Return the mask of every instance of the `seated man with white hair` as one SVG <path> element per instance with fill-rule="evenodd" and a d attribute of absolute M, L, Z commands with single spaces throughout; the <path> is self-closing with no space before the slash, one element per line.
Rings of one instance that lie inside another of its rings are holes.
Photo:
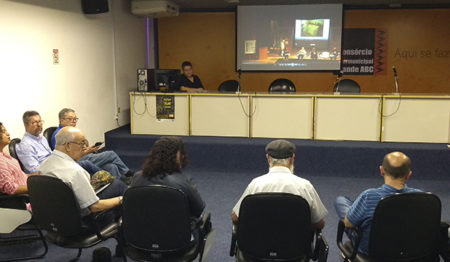
<path fill-rule="evenodd" d="M 253 179 L 244 192 L 241 197 L 232 210 L 232 222 L 237 224 L 239 217 L 240 206 L 243 199 L 248 195 L 266 192 L 270 192 L 289 193 L 303 197 L 308 202 L 311 213 L 311 221 L 314 228 L 322 229 L 325 225 L 325 217 L 328 212 L 312 184 L 306 179 L 299 177 L 294 174 L 295 145 L 289 141 L 283 140 L 276 140 L 269 143 L 266 147 L 266 157 L 270 168 L 268 173 Z"/>
<path fill-rule="evenodd" d="M 59 178 L 71 187 L 80 206 L 82 216 L 87 216 L 90 212 L 95 213 L 112 209 L 120 205 L 123 194 L 127 187 L 123 182 L 117 179 L 112 182 L 110 186 L 103 191 L 97 196 L 90 184 L 90 178 L 89 173 L 76 163 L 83 155 L 83 151 L 86 146 L 86 140 L 84 135 L 79 129 L 72 127 L 64 127 L 56 136 L 56 146 L 51 156 L 40 166 L 40 174 Z M 100 224 L 105 224 L 110 222 L 113 214 L 111 214 L 106 221 L 99 221 Z"/>

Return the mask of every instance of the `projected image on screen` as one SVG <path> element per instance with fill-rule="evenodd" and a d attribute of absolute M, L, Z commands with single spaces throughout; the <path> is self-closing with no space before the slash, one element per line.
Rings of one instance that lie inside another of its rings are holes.
<path fill-rule="evenodd" d="M 237 68 L 246 71 L 290 71 L 313 70 L 340 70 L 340 61 L 342 25 L 342 5 L 328 4 L 326 5 L 294 5 L 272 6 L 238 6 L 238 13 L 237 26 L 238 30 L 237 39 Z"/>
<path fill-rule="evenodd" d="M 330 19 L 316 19 L 314 20 L 296 20 L 295 29 L 295 40 L 328 40 L 329 36 L 329 31 Z"/>

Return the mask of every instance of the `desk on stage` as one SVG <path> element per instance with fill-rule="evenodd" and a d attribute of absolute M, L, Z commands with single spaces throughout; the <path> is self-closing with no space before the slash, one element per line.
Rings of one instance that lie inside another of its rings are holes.
<path fill-rule="evenodd" d="M 349 140 L 360 141 L 450 143 L 450 95 L 403 95 L 366 94 L 356 95 L 332 94 L 269 94 L 249 93 L 233 94 L 211 93 L 152 93 L 130 92 L 131 134 L 195 136 L 211 136 L 301 139 L 328 140 Z M 156 96 L 174 96 L 174 119 L 158 119 Z"/>

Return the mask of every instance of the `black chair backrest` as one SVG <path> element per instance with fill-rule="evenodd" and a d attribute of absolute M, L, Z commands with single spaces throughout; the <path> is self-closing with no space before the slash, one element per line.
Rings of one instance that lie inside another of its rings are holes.
<path fill-rule="evenodd" d="M 36 223 L 46 230 L 56 233 L 63 236 L 73 236 L 78 235 L 81 231 L 81 217 L 80 208 L 74 194 L 72 189 L 59 178 L 42 175 L 36 175 L 34 176 L 30 176 L 27 181 L 30 201 L 32 207 L 33 217 Z"/>
<path fill-rule="evenodd" d="M 51 140 L 53 134 L 58 127 L 52 126 L 54 127 L 48 127 L 48 128 L 44 130 L 43 135 L 46 139 L 51 149 L 53 150 L 54 148 L 52 147 Z"/>
<path fill-rule="evenodd" d="M 239 86 L 239 82 L 235 80 L 227 80 L 223 82 L 219 85 L 218 91 L 221 92 L 234 92 L 238 91 Z"/>
<path fill-rule="evenodd" d="M 185 249 L 189 246 L 191 237 L 189 205 L 187 198 L 183 192 L 177 189 L 165 186 L 157 185 L 134 187 L 128 189 L 125 193 L 123 199 L 123 206 L 122 227 L 126 243 L 135 248 L 149 251 L 162 252 L 174 252 Z"/>
<path fill-rule="evenodd" d="M 311 244 L 314 233 L 312 229 L 309 205 L 305 199 L 299 196 L 285 193 L 260 193 L 247 196 L 243 200 L 240 207 L 237 231 L 237 246 L 244 254 L 250 258 L 261 259 L 297 259 L 310 254 L 311 250 Z"/>
<path fill-rule="evenodd" d="M 334 92 L 350 93 L 354 93 L 356 94 L 360 93 L 360 88 L 359 84 L 355 81 L 351 79 L 343 79 L 335 84 L 334 88 Z"/>
<path fill-rule="evenodd" d="M 11 156 L 18 160 L 19 163 L 22 170 L 24 170 L 23 165 L 17 155 L 16 148 L 16 144 L 20 143 L 21 141 L 21 139 L 17 138 L 15 138 L 11 140 L 9 145 L 8 146 L 9 151 L 10 155 Z"/>
<path fill-rule="evenodd" d="M 379 261 L 399 261 L 425 257 L 435 254 L 436 256 L 439 245 L 441 211 L 441 203 L 438 197 L 430 193 L 411 193 L 407 194 L 399 194 L 390 196 L 383 199 L 379 202 L 376 208 L 371 226 L 371 230 L 369 244 L 369 255 Z"/>
<path fill-rule="evenodd" d="M 277 79 L 273 81 L 270 85 L 269 89 L 269 93 L 294 93 L 296 92 L 296 88 L 292 81 L 285 79 L 280 78 L 282 79 Z"/>

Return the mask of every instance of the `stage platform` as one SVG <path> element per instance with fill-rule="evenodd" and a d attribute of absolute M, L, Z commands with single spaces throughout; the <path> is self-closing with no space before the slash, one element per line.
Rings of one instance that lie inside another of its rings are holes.
<path fill-rule="evenodd" d="M 366 176 L 377 175 L 379 171 L 378 167 L 381 163 L 383 156 L 387 153 L 394 151 L 402 151 L 412 158 L 412 168 L 416 179 L 423 178 L 450 178 L 450 150 L 446 144 L 408 143 L 385 143 L 373 142 L 337 141 L 289 140 L 297 145 L 295 164 L 296 173 L 301 174 L 348 176 Z M 211 137 L 201 137 L 192 136 L 183 138 L 189 155 L 190 165 L 188 169 L 202 171 L 264 173 L 267 169 L 264 149 L 266 144 L 274 139 L 248 138 Z M 106 149 L 115 151 L 132 170 L 140 169 L 152 145 L 161 136 L 143 135 L 131 135 L 130 126 L 126 125 L 105 133 Z"/>

